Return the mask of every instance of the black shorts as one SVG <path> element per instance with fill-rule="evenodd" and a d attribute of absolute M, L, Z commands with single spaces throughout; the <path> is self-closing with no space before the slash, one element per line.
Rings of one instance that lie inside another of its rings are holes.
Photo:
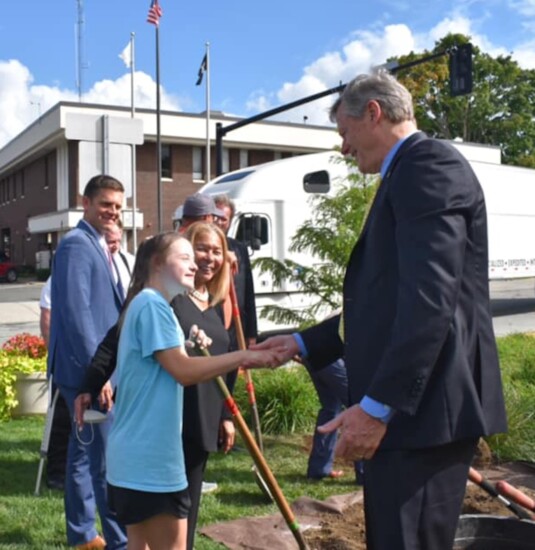
<path fill-rule="evenodd" d="M 139 523 L 152 517 L 161 514 L 168 514 L 181 519 L 187 518 L 190 510 L 190 500 L 188 488 L 180 491 L 161 493 L 139 491 L 115 486 L 108 484 L 108 501 L 111 511 L 115 512 L 119 521 L 124 525 L 129 525 Z"/>

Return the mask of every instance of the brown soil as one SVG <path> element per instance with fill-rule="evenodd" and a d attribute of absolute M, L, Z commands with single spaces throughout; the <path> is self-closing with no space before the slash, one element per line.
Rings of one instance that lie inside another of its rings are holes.
<path fill-rule="evenodd" d="M 305 532 L 305 538 L 311 550 L 366 550 L 363 506 L 361 502 L 347 508 L 341 515 L 327 514 L 322 516 L 321 529 Z M 476 485 L 468 484 L 462 514 L 486 514 L 506 516 L 513 515 L 506 506 L 496 499 L 491 497 Z M 533 498 L 535 498 L 535 491 L 524 487 L 517 487 Z"/>

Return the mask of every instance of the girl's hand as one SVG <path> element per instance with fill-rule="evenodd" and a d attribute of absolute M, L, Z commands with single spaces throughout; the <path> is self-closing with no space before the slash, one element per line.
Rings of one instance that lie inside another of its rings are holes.
<path fill-rule="evenodd" d="M 212 339 L 208 337 L 204 331 L 199 329 L 197 325 L 192 325 L 190 330 L 188 339 L 186 342 L 186 347 L 189 348 L 199 347 L 201 349 L 205 349 L 210 347 L 212 343 Z"/>
<path fill-rule="evenodd" d="M 113 408 L 113 389 L 109 380 L 103 387 L 99 395 L 98 400 L 100 405 L 104 410 L 109 411 Z"/>

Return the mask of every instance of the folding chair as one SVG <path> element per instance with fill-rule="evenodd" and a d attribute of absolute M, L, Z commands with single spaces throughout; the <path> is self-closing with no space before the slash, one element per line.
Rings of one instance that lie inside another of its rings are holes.
<path fill-rule="evenodd" d="M 49 396 L 49 405 L 47 411 L 44 428 L 40 450 L 40 458 L 36 483 L 34 494 L 35 496 L 39 495 L 45 461 L 47 457 L 49 447 L 51 432 L 56 404 L 59 396 L 59 389 L 56 389 L 52 398 L 53 387 L 52 380 L 52 375 L 49 380 L 48 392 Z"/>

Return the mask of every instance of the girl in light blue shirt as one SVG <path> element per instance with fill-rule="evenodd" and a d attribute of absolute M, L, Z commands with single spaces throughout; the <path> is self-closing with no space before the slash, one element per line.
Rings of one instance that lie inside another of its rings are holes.
<path fill-rule="evenodd" d="M 280 351 L 240 351 L 214 357 L 189 357 L 185 350 L 185 337 L 169 304 L 176 295 L 193 289 L 196 267 L 191 243 L 176 233 L 169 232 L 147 239 L 139 248 L 131 284 L 122 317 L 117 366 L 117 392 L 114 421 L 107 444 L 107 476 L 110 504 L 121 522 L 126 525 L 129 550 L 167 550 L 185 550 L 189 501 L 181 437 L 183 400 L 183 386 L 202 382 L 243 366 L 248 367 L 275 366 L 280 364 Z M 209 338 L 193 326 L 195 340 L 209 346 Z"/>

